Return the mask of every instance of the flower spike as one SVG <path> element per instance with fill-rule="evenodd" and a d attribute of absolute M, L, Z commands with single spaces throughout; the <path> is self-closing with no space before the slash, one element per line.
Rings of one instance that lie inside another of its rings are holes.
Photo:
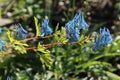
<path fill-rule="evenodd" d="M 79 36 L 80 32 L 79 32 L 82 28 L 84 30 L 88 28 L 88 24 L 85 22 L 83 13 L 76 13 L 75 17 L 73 18 L 74 19 L 65 24 L 66 31 L 67 35 L 67 39 L 68 38 L 70 42 L 77 42 L 79 39 L 80 34 Z"/>
<path fill-rule="evenodd" d="M 27 33 L 28 33 L 22 26 L 20 23 L 19 25 L 15 25 L 16 27 L 16 37 L 19 38 L 23 38 L 23 39 L 27 37 Z"/>
<path fill-rule="evenodd" d="M 112 42 L 112 37 L 108 29 L 107 28 L 101 29 L 100 30 L 100 35 L 99 37 L 97 33 L 94 41 L 94 46 L 93 44 L 92 49 L 93 51 L 100 50 L 106 46 L 110 43 Z"/>
<path fill-rule="evenodd" d="M 50 22 L 48 21 L 50 20 L 44 19 L 42 23 L 41 32 L 41 36 L 43 36 L 51 34 L 53 31 L 48 24 Z"/>

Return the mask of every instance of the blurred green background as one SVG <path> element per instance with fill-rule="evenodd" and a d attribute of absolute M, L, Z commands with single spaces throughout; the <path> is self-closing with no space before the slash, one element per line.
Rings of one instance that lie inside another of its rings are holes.
<path fill-rule="evenodd" d="M 28 35 L 30 37 L 34 36 L 35 29 L 34 28 L 34 16 L 38 18 L 40 23 L 41 23 L 44 18 L 48 18 L 50 22 L 50 26 L 54 29 L 56 28 L 57 23 L 59 23 L 59 28 L 60 30 L 61 26 L 65 26 L 65 23 L 71 20 L 77 12 L 84 12 L 86 22 L 89 24 L 89 29 L 87 34 L 91 34 L 92 32 L 97 31 L 101 28 L 105 27 L 109 28 L 111 33 L 112 33 L 113 40 L 112 44 L 111 44 L 102 50 L 97 52 L 93 53 L 88 50 L 88 52 L 82 52 L 83 47 L 80 45 L 71 46 L 67 45 L 61 46 L 57 46 L 53 48 L 50 49 L 52 58 L 53 58 L 53 64 L 52 69 L 48 69 L 45 65 L 43 65 L 39 59 L 40 57 L 32 51 L 28 51 L 28 54 L 12 54 L 7 56 L 1 57 L 0 58 L 0 79 L 3 80 L 120 80 L 120 0 L 0 0 L 0 25 L 2 28 L 6 28 L 13 29 L 13 25 L 19 23 L 21 23 L 25 29 L 29 31 Z"/>
<path fill-rule="evenodd" d="M 120 4 L 119 0 L 94 0 L 96 1 L 92 0 L 0 0 L 0 17 L 4 19 L 5 18 L 13 20 L 13 23 L 10 24 L 16 23 L 20 23 L 30 26 L 28 27 L 33 27 L 34 25 L 33 21 L 33 17 L 36 16 L 40 21 L 38 22 L 41 22 L 45 17 L 49 18 L 50 22 L 50 25 L 54 28 L 58 22 L 62 26 L 64 26 L 66 22 L 67 22 L 73 18 L 75 13 L 78 12 L 82 11 L 85 13 L 85 17 L 87 21 L 90 26 L 90 28 L 96 25 L 100 25 L 100 27 L 102 26 L 109 27 L 114 34 L 120 30 L 118 26 L 119 26 L 120 23 L 119 22 L 120 14 L 119 16 L 120 10 Z M 0 25 L 0 26 L 9 25 L 7 24 L 3 24 L 5 25 Z M 115 29 L 117 30 L 114 30 Z"/>

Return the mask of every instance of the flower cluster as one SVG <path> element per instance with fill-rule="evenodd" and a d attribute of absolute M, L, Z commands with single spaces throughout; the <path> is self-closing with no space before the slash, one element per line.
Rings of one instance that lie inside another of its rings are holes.
<path fill-rule="evenodd" d="M 84 14 L 82 13 L 76 13 L 75 17 L 73 19 L 75 24 L 75 28 L 76 27 L 80 30 L 81 29 L 86 30 L 84 29 L 88 29 L 88 25 L 85 20 L 84 18 Z"/>
<path fill-rule="evenodd" d="M 44 19 L 42 23 L 41 31 L 41 35 L 39 36 L 44 36 L 49 35 L 53 32 L 51 28 L 50 28 L 48 24 L 49 22 L 49 20 L 45 19 Z M 16 26 L 16 37 L 18 38 L 25 39 L 27 37 L 27 33 L 29 33 L 21 26 L 23 25 L 19 24 L 14 26 Z"/>
<path fill-rule="evenodd" d="M 65 29 L 66 27 L 67 38 L 68 38 L 70 42 L 77 42 L 79 39 L 80 33 L 80 29 L 83 29 L 84 30 L 88 28 L 88 25 L 85 21 L 83 13 L 76 13 L 75 17 L 72 19 L 74 20 L 72 20 L 67 23 L 66 22 Z"/>
<path fill-rule="evenodd" d="M 44 19 L 42 23 L 41 31 L 41 35 L 39 36 L 43 36 L 50 35 L 53 31 L 48 24 L 49 22 L 49 20 L 45 19 Z"/>
<path fill-rule="evenodd" d="M 23 39 L 27 37 L 27 33 L 28 33 L 22 26 L 20 23 L 19 25 L 15 25 L 16 27 L 16 37 L 18 38 L 22 38 Z"/>
<path fill-rule="evenodd" d="M 99 50 L 106 46 L 110 43 L 112 42 L 112 37 L 109 30 L 106 28 L 102 29 L 100 29 L 100 35 L 96 34 L 95 41 L 94 39 L 94 44 L 92 48 L 93 51 Z"/>
<path fill-rule="evenodd" d="M 83 29 L 84 30 L 88 28 L 88 25 L 85 21 L 83 13 L 76 13 L 75 17 L 73 18 L 74 19 L 65 24 L 66 31 L 67 35 L 67 37 L 69 40 L 69 42 L 77 42 L 79 40 L 80 34 L 80 29 Z M 53 31 L 49 25 L 49 20 L 45 19 L 42 21 L 42 24 L 40 36 L 44 36 L 52 34 Z M 17 27 L 16 25 L 16 37 L 19 38 L 23 38 L 23 39 L 27 37 L 27 32 L 21 25 L 20 23 Z"/>
<path fill-rule="evenodd" d="M 70 21 L 69 22 L 65 24 L 66 36 L 66 37 L 69 41 L 70 42 L 77 42 L 79 40 L 80 34 L 80 30 L 85 30 L 89 28 L 87 27 L 89 27 L 84 18 L 84 17 L 83 13 L 76 13 L 75 17 Z M 112 37 L 109 30 L 106 28 L 102 29 L 100 29 L 100 34 L 98 35 L 97 33 L 95 38 L 94 40 L 94 44 L 92 46 L 92 50 L 94 51 L 99 50 L 106 46 L 107 45 L 112 42 Z M 45 19 L 42 21 L 42 26 L 40 30 L 40 33 L 37 34 L 41 34 L 38 36 L 44 36 L 49 35 L 53 33 L 53 31 L 49 25 L 49 20 Z M 27 38 L 27 36 L 28 32 L 23 28 L 21 24 L 17 24 L 19 25 L 15 25 L 16 29 L 16 33 L 15 37 L 18 39 L 23 39 Z M 3 49 L 3 45 L 4 47 L 5 42 L 0 39 L 0 51 L 4 50 Z M 0 33 L 2 32 L 2 28 L 0 28 Z"/>

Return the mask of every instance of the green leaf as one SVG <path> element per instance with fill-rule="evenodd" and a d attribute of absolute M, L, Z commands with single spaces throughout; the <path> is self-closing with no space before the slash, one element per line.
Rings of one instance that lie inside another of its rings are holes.
<path fill-rule="evenodd" d="M 80 35 L 79 41 L 80 43 L 83 39 L 84 41 L 85 36 L 82 34 L 83 35 Z"/>
<path fill-rule="evenodd" d="M 14 40 L 12 33 L 11 33 L 9 29 L 7 33 L 8 37 L 8 39 L 10 40 L 11 44 Z"/>
<path fill-rule="evenodd" d="M 54 34 L 54 38 L 55 42 L 62 42 L 60 43 L 64 44 L 68 42 L 68 39 L 66 37 L 66 30 L 63 26 L 60 31 L 59 29 L 57 32 L 57 28 Z M 59 25 L 58 23 L 57 27 Z"/>
<path fill-rule="evenodd" d="M 41 45 L 40 44 L 39 42 L 38 45 L 37 51 L 39 51 L 43 53 L 45 53 L 48 54 L 46 53 L 50 54 L 50 51 L 46 49 L 46 48 Z"/>
<path fill-rule="evenodd" d="M 59 26 L 59 23 L 57 23 L 57 25 L 55 29 L 55 31 L 57 31 Z"/>
<path fill-rule="evenodd" d="M 41 45 L 40 44 L 39 42 L 38 45 L 37 51 L 42 52 L 40 54 L 38 53 L 40 55 L 40 59 L 42 63 L 43 65 L 44 63 L 47 67 L 51 68 L 52 64 L 52 59 L 50 55 L 50 51 L 46 49 L 46 48 Z"/>
<path fill-rule="evenodd" d="M 104 57 L 111 57 L 120 56 L 120 54 L 118 53 L 106 53 L 104 54 L 99 54 L 94 57 L 89 61 L 92 61 L 97 60 Z"/>
<path fill-rule="evenodd" d="M 35 16 L 34 18 L 36 30 L 36 36 L 40 36 L 40 23 L 39 25 L 38 20 Z"/>
<path fill-rule="evenodd" d="M 64 44 L 68 42 L 68 39 L 66 37 L 66 31 L 65 27 L 62 27 L 61 30 L 60 34 L 61 32 L 59 41 Z"/>
<path fill-rule="evenodd" d="M 27 53 L 25 46 L 26 48 L 28 45 L 24 43 L 19 42 L 21 41 L 16 41 L 15 39 L 14 43 L 13 48 L 14 46 L 14 49 L 18 51 L 23 54 L 23 53 Z"/>
<path fill-rule="evenodd" d="M 108 71 L 103 72 L 111 79 L 109 80 L 120 80 L 120 76 L 117 75 Z"/>
<path fill-rule="evenodd" d="M 53 67 L 52 66 L 52 59 L 49 53 L 44 53 L 46 54 L 42 53 L 44 54 L 40 54 L 40 59 L 42 63 L 43 64 L 44 64 L 49 68 Z"/>
<path fill-rule="evenodd" d="M 26 50 L 24 46 L 20 45 L 16 46 L 13 48 L 23 54 L 24 53 L 26 53 Z"/>
<path fill-rule="evenodd" d="M 12 34 L 8 29 L 8 32 L 7 32 L 9 40 L 10 40 L 11 46 L 12 47 L 16 50 L 23 54 L 24 53 L 26 53 L 27 52 L 25 48 L 25 47 L 29 46 L 27 44 L 23 43 L 20 41 L 14 39 Z"/>
<path fill-rule="evenodd" d="M 19 45 L 26 46 L 27 48 L 28 44 L 22 43 L 19 41 L 15 40 L 14 43 L 15 45 Z"/>
<path fill-rule="evenodd" d="M 57 41 L 59 40 L 60 31 L 55 31 L 54 36 L 54 40 Z"/>
<path fill-rule="evenodd" d="M 110 66 L 112 65 L 106 62 L 94 61 L 92 62 L 85 63 L 85 65 L 83 65 L 84 70 L 85 69 L 89 67 L 97 64 L 98 65 L 103 65 Z"/>
<path fill-rule="evenodd" d="M 89 61 L 89 62 L 81 64 L 81 65 L 76 66 L 76 68 L 81 68 L 82 66 L 82 69 L 85 69 L 91 66 L 96 65 L 103 65 L 110 66 L 112 65 L 106 62 L 96 61 Z"/>

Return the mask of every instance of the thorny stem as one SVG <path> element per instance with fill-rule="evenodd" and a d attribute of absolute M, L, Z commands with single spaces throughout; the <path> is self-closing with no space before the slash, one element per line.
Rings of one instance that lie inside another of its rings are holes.
<path fill-rule="evenodd" d="M 58 45 L 62 45 L 64 43 L 58 42 L 54 43 L 46 44 L 41 45 L 46 48 L 50 48 Z M 94 38 L 90 37 L 81 41 L 75 42 L 68 42 L 68 44 L 76 44 L 88 42 L 85 40 L 92 40 Z M 33 51 L 37 49 L 37 47 L 30 47 L 28 48 L 24 48 L 27 50 L 32 50 Z M 14 49 L 12 52 L 5 52 L 4 55 L 7 55 L 11 53 L 16 52 Z M 28 40 L 31 40 L 34 38 L 29 38 L 27 39 L 26 40 L 30 39 Z"/>

